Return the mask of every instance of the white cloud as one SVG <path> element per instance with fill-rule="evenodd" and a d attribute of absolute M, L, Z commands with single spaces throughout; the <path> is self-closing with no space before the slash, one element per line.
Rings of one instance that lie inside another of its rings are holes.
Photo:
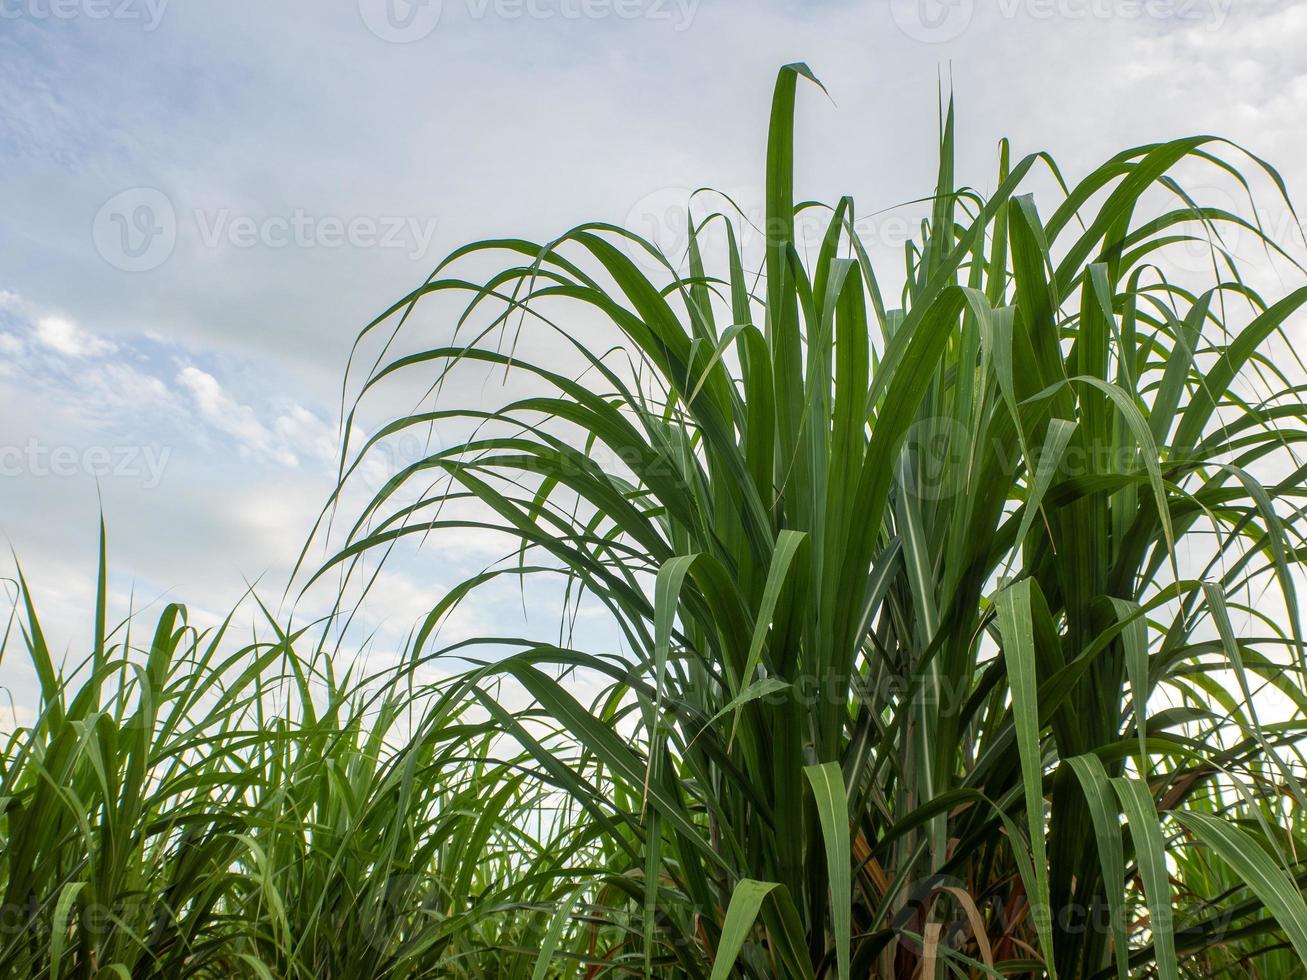
<path fill-rule="evenodd" d="M 260 421 L 252 408 L 237 402 L 228 395 L 215 377 L 193 366 L 185 366 L 177 376 L 178 382 L 190 392 L 201 418 L 214 428 L 231 436 L 245 449 L 269 456 L 286 465 L 298 465 L 294 455 L 278 450 L 273 435 Z"/>
<path fill-rule="evenodd" d="M 117 349 L 113 344 L 89 333 L 67 318 L 54 315 L 42 316 L 37 322 L 35 329 L 37 340 L 44 346 L 60 354 L 70 357 L 78 358 L 98 356 L 110 353 Z"/>
<path fill-rule="evenodd" d="M 285 446 L 292 447 L 300 455 L 331 463 L 337 458 L 339 447 L 336 427 L 330 424 L 302 406 L 296 404 L 275 420 L 273 427 L 277 437 Z"/>
<path fill-rule="evenodd" d="M 240 403 L 227 392 L 216 377 L 192 365 L 186 365 L 177 376 L 178 383 L 189 392 L 200 418 L 213 428 L 235 439 L 242 450 L 258 455 L 287 467 L 297 467 L 304 459 L 330 464 L 336 459 L 338 448 L 335 427 L 300 404 L 292 404 L 266 424 L 253 407 Z"/>

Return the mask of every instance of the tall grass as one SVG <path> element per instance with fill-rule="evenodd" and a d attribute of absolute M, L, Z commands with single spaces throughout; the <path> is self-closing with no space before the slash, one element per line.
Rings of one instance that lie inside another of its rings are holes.
<path fill-rule="evenodd" d="M 573 845 L 569 829 L 553 837 L 541 815 L 549 805 L 524 758 L 493 750 L 493 736 L 468 724 L 468 704 L 405 673 L 351 677 L 300 633 L 286 634 L 261 610 L 263 640 L 239 641 L 231 620 L 205 632 L 189 625 L 185 608 L 169 604 L 146 637 L 131 633 L 135 620 L 108 626 L 103 562 L 91 655 L 85 663 L 59 665 L 48 648 L 34 601 L 22 580 L 0 658 L 28 657 L 41 686 L 38 714 L 30 724 L 7 731 L 0 761 L 0 976 L 19 978 L 274 978 L 355 980 L 522 977 L 522 954 L 503 951 L 539 947 L 551 913 L 520 908 L 521 876 L 539 858 Z"/>
<path fill-rule="evenodd" d="M 560 902 L 561 948 L 591 963 L 584 975 L 827 977 L 1229 975 L 1301 970 L 1307 943 L 1299 833 L 1304 651 L 1295 582 L 1303 554 L 1303 392 L 1275 347 L 1307 298 L 1307 287 L 1267 299 L 1250 286 L 1222 235 L 1255 236 L 1270 263 L 1286 257 L 1256 221 L 1196 201 L 1171 174 L 1198 165 L 1228 181 L 1284 187 L 1271 167 L 1219 139 L 1200 137 L 1129 148 L 1071 185 L 1046 154 L 1012 160 L 1004 142 L 991 194 L 958 182 L 951 106 L 943 118 L 931 215 L 905 251 L 902 293 L 891 293 L 860 239 L 852 200 L 830 206 L 826 234 L 806 255 L 795 222 L 815 206 L 795 201 L 793 109 L 806 67 L 792 64 L 776 80 L 766 161 L 765 261 L 746 269 L 735 212 L 715 213 L 689 226 L 687 254 L 663 257 L 654 244 L 611 224 L 585 224 L 546 244 L 504 238 L 465 246 L 364 332 L 385 348 L 358 392 L 360 401 L 416 378 L 432 395 L 354 448 L 343 486 L 388 438 L 435 429 L 443 442 L 375 493 L 328 569 L 427 535 L 492 529 L 518 542 L 514 557 L 465 582 L 435 607 L 417 637 L 416 659 L 492 644 L 505 653 L 467 677 L 468 691 L 576 804 L 608 846 L 590 867 L 584 912 Z M 612 643 L 581 650 L 556 635 L 492 636 L 441 650 L 432 631 L 455 604 L 499 577 L 561 577 L 567 605 L 600 602 L 612 620 Z M 490 678 L 512 678 L 570 740 L 570 752 L 535 742 L 523 721 L 481 690 Z M 1169 275 L 1168 256 L 1195 241 L 1211 243 L 1205 282 Z M 493 370 L 506 399 L 488 408 L 448 392 Z M 581 703 L 561 673 L 601 675 L 609 686 L 593 704 Z M 440 314 L 434 343 L 415 333 L 431 303 Z M 1037 180 L 1061 190 L 1040 208 L 1025 190 Z M 1269 689 L 1292 709 L 1263 719 Z M 622 939 L 597 945 L 600 925 Z"/>

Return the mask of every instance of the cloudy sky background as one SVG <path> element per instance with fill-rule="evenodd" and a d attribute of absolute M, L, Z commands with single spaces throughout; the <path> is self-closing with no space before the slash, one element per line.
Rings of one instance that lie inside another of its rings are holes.
<path fill-rule="evenodd" d="M 777 66 L 806 60 L 831 93 L 801 92 L 797 160 L 800 195 L 830 201 L 847 192 L 867 214 L 931 192 L 939 82 L 957 92 L 960 176 L 984 191 L 992 185 L 998 138 L 1010 136 L 1017 154 L 1048 148 L 1074 178 L 1125 146 L 1204 131 L 1228 136 L 1275 163 L 1298 196 L 1307 191 L 1307 5 L 1276 0 L 892 0 L 443 0 L 411 5 L 403 0 L 0 0 L 0 533 L 24 565 L 55 643 L 76 644 L 90 624 L 98 511 L 107 516 L 115 603 L 184 600 L 202 616 L 217 617 L 256 579 L 274 604 L 334 478 L 342 371 L 356 331 L 464 241 L 509 234 L 543 241 L 584 220 L 622 221 L 655 235 L 668 210 L 701 184 L 730 190 L 748 205 L 760 199 L 767 107 Z M 461 537 L 427 541 L 422 553 L 389 569 L 367 610 L 380 647 L 394 648 L 417 616 L 457 579 L 496 556 L 496 543 Z M 890 257 L 898 227 L 884 219 L 869 230 Z M 487 613 L 469 606 L 460 628 L 472 632 Z"/>

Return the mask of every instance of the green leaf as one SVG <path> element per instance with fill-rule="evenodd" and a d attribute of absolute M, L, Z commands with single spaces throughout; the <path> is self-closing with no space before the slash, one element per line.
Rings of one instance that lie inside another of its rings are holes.
<path fill-rule="evenodd" d="M 551 918 L 541 943 L 540 950 L 532 975 L 532 980 L 545 980 L 552 960 L 559 943 L 563 931 L 569 919 L 577 901 L 584 892 L 584 886 L 580 886 L 575 889 L 561 902 Z"/>
<path fill-rule="evenodd" d="M 765 899 L 771 901 L 781 910 L 777 918 L 787 926 L 783 931 L 789 934 L 797 923 L 792 904 L 784 887 L 776 883 L 745 879 L 741 880 L 733 890 L 714 959 L 710 980 L 728 980 L 744 944 L 752 932 Z M 808 980 L 812 977 L 811 967 L 803 960 L 794 958 L 801 954 L 802 947 L 795 947 L 791 937 L 772 936 L 783 945 L 782 959 L 799 977 Z"/>
<path fill-rule="evenodd" d="M 1126 927 L 1127 911 L 1124 898 L 1125 859 L 1119 817 L 1119 809 L 1111 790 L 1109 778 L 1100 759 L 1094 754 L 1072 757 L 1066 761 L 1078 779 L 1092 818 L 1106 897 L 1108 901 L 1114 945 L 1113 957 L 1120 980 L 1128 980 L 1129 956 Z"/>
<path fill-rule="evenodd" d="M 849 980 L 852 895 L 850 869 L 851 865 L 848 804 L 841 768 L 838 763 L 830 762 L 804 768 L 811 785 L 825 842 L 832 915 L 836 944 L 836 959 L 840 980 Z"/>
<path fill-rule="evenodd" d="M 1049 888 L 1045 842 L 1043 780 L 1043 759 L 1040 747 L 1035 644 L 1031 599 L 1032 579 L 1022 579 L 1000 592 L 996 599 L 1004 659 L 1007 666 L 1022 774 L 1024 799 L 1031 845 L 1034 875 L 1037 891 L 1031 898 L 1032 915 L 1041 944 L 1050 977 L 1056 980 L 1053 938 L 1053 918 Z"/>
<path fill-rule="evenodd" d="M 1194 811 L 1176 811 L 1176 819 L 1200 841 L 1227 862 L 1240 880 L 1253 892 L 1284 930 L 1301 963 L 1307 966 L 1307 907 L 1297 884 L 1282 868 L 1278 867 L 1254 836 L 1212 815 Z"/>
<path fill-rule="evenodd" d="M 70 928 L 69 920 L 72 909 L 78 895 L 86 886 L 86 881 L 74 881 L 66 884 L 60 889 L 51 922 L 50 957 L 51 980 L 58 980 L 63 975 L 65 942 Z"/>
<path fill-rule="evenodd" d="M 1135 779 L 1119 777 L 1111 781 L 1126 815 L 1135 849 L 1135 855 L 1150 915 L 1150 926 L 1160 980 L 1179 980 L 1175 943 L 1172 900 L 1165 856 L 1165 844 L 1154 800 L 1146 785 Z"/>

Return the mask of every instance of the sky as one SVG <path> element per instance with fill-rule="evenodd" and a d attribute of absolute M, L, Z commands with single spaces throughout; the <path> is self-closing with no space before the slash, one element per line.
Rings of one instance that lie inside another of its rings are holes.
<path fill-rule="evenodd" d="M 0 0 L 0 534 L 28 575 L 49 633 L 70 645 L 90 627 L 99 513 L 106 517 L 115 606 L 184 600 L 200 616 L 219 617 L 253 582 L 276 603 L 335 478 L 343 371 L 356 332 L 463 242 L 505 235 L 545 240 L 585 220 L 621 222 L 676 246 L 677 215 L 691 189 L 707 185 L 733 193 L 748 210 L 760 201 L 768 106 L 777 67 L 805 60 L 830 93 L 805 85 L 799 100 L 796 160 L 800 196 L 829 201 L 850 193 L 866 215 L 930 194 L 940 87 L 956 95 L 960 175 L 982 190 L 992 186 L 998 139 L 1009 136 L 1017 154 L 1047 148 L 1072 177 L 1131 145 L 1201 132 L 1225 135 L 1279 166 L 1292 194 L 1307 190 L 1307 4 L 1263 0 L 418 0 Z M 421 554 L 388 569 L 366 612 L 379 646 L 396 647 L 415 619 L 460 577 L 494 557 L 498 543 L 467 536 L 429 541 Z M 889 257 L 912 226 L 900 209 L 867 224 L 872 243 Z M 487 613 L 469 606 L 457 628 L 473 633 Z"/>

